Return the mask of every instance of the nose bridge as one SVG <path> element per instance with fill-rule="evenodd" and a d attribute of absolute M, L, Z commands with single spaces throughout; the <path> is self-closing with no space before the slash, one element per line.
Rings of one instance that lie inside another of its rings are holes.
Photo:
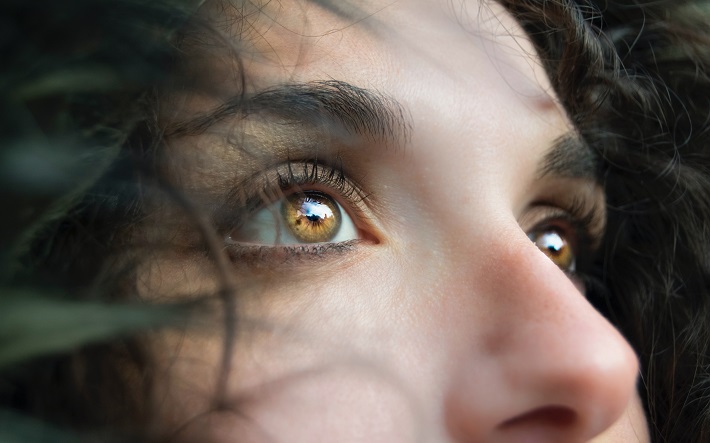
<path fill-rule="evenodd" d="M 469 263 L 475 270 L 470 283 L 473 293 L 466 296 L 479 298 L 477 302 L 486 311 L 475 326 L 477 339 L 455 370 L 446 399 L 446 414 L 451 433 L 461 441 L 528 441 L 531 432 L 542 437 L 540 441 L 582 441 L 590 438 L 607 428 L 623 413 L 634 393 L 637 370 L 636 356 L 619 332 L 591 306 L 568 277 L 531 243 L 523 231 L 517 232 L 496 236 L 499 243 L 489 246 L 484 253 L 477 256 L 478 265 Z"/>

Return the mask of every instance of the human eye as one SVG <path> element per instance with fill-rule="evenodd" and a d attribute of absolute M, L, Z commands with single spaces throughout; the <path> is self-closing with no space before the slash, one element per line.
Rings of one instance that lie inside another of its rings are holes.
<path fill-rule="evenodd" d="M 575 248 L 573 245 L 573 240 L 568 233 L 564 230 L 554 226 L 545 226 L 534 230 L 528 233 L 529 239 L 554 263 L 562 270 L 568 273 L 573 273 L 576 271 L 577 259 Z"/>
<path fill-rule="evenodd" d="M 362 206 L 365 198 L 361 189 L 344 174 L 342 168 L 335 168 L 313 161 L 298 162 L 290 161 L 260 176 L 246 189 L 252 189 L 256 195 L 242 198 L 244 203 L 237 223 L 230 227 L 225 239 L 229 252 L 242 258 L 257 255 L 260 260 L 267 260 L 277 257 L 281 260 L 297 258 L 319 257 L 329 253 L 341 253 L 351 249 L 361 241 L 365 236 L 356 221 L 364 218 Z"/>
<path fill-rule="evenodd" d="M 527 230 L 528 238 L 556 265 L 572 279 L 577 283 L 586 277 L 594 254 L 600 243 L 603 234 L 605 214 L 603 209 L 597 205 L 579 200 L 575 200 L 568 205 L 560 207 L 543 204 L 535 206 L 529 225 L 533 227 Z"/>
<path fill-rule="evenodd" d="M 312 190 L 297 190 L 260 209 L 241 226 L 230 233 L 231 241 L 246 244 L 275 245 L 285 245 L 331 243 L 343 242 L 358 239 L 358 232 L 352 219 L 339 203 L 329 193 Z"/>

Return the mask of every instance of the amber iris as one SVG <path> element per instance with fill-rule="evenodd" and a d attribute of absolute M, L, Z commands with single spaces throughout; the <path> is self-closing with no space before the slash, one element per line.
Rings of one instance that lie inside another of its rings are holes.
<path fill-rule="evenodd" d="M 286 197 L 281 209 L 283 219 L 287 226 L 298 241 L 306 243 L 316 243 L 327 242 L 333 239 L 340 227 L 342 218 L 338 204 L 331 198 L 325 194 L 314 191 L 307 191 L 302 193 L 296 193 Z"/>
<path fill-rule="evenodd" d="M 554 229 L 538 230 L 528 235 L 530 238 L 540 250 L 544 253 L 562 270 L 571 272 L 575 270 L 575 256 L 572 247 L 562 233 Z"/>

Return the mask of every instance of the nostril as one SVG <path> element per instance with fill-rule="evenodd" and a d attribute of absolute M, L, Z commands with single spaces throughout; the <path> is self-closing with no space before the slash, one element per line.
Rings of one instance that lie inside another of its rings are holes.
<path fill-rule="evenodd" d="M 533 426 L 561 428 L 566 428 L 571 426 L 577 421 L 577 414 L 570 408 L 562 406 L 549 406 L 536 409 L 508 420 L 501 425 L 501 429 L 505 429 L 514 427 L 518 427 L 522 425 L 529 426 Z"/>

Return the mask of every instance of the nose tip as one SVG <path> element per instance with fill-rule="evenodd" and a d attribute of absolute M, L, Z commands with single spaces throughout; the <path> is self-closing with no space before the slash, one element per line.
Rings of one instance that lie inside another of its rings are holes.
<path fill-rule="evenodd" d="M 458 374 L 447 398 L 447 420 L 454 440 L 464 442 L 584 442 L 603 432 L 621 417 L 634 396 L 638 369 L 637 359 L 631 347 L 615 328 L 590 305 L 571 280 L 544 255 L 521 244 L 520 248 L 504 257 L 498 256 L 499 264 L 495 273 L 488 266 L 486 275 L 477 277 L 480 284 L 486 278 L 486 293 L 476 295 L 487 299 L 487 323 L 494 325 L 485 333 L 484 343 Z"/>
<path fill-rule="evenodd" d="M 455 441 L 466 442 L 561 442 L 570 443 L 587 441 L 608 429 L 622 416 L 633 398 L 637 371 L 636 360 L 632 352 L 620 348 L 606 350 L 608 360 L 560 361 L 551 353 L 544 353 L 534 358 L 521 359 L 514 364 L 514 368 L 499 366 L 496 374 L 478 372 L 476 380 L 468 380 L 459 384 L 451 392 L 447 409 L 448 421 Z M 481 384 L 487 384 L 486 388 L 481 389 Z"/>
<path fill-rule="evenodd" d="M 603 432 L 618 420 L 624 413 L 633 397 L 638 372 L 637 361 L 634 354 L 624 340 L 614 331 L 607 331 L 609 336 L 598 341 L 596 346 L 590 347 L 578 342 L 579 349 L 586 355 L 572 352 L 569 359 L 555 357 L 556 350 L 543 351 L 534 361 L 532 357 L 520 365 L 525 374 L 513 370 L 507 374 L 517 379 L 517 388 L 521 391 L 508 393 L 512 399 L 519 398 L 518 404 L 511 403 L 508 410 L 501 410 L 501 417 L 493 429 L 506 436 L 505 441 L 533 441 L 531 435 L 540 435 L 540 441 L 549 442 L 557 441 L 566 442 L 586 441 Z"/>

